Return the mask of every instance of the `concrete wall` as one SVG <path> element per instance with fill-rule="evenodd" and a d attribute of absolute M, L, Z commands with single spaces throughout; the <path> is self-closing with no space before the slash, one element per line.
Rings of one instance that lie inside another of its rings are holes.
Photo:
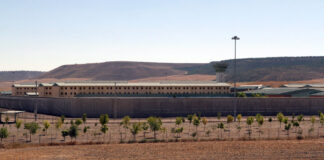
<path fill-rule="evenodd" d="M 54 98 L 10 97 L 0 97 L 0 107 L 19 110 L 23 110 L 33 112 L 36 107 L 39 113 L 58 115 L 64 115 L 70 117 L 81 117 L 82 113 L 87 113 L 88 117 L 99 117 L 100 114 L 107 113 L 111 117 L 122 117 L 126 115 L 133 117 L 140 117 L 157 116 L 166 117 L 185 116 L 188 114 L 199 113 L 203 116 L 217 116 L 217 112 L 221 112 L 222 115 L 233 114 L 235 98 L 161 98 L 146 98 L 122 97 L 114 98 L 110 97 L 100 98 Z M 324 98 L 238 98 L 237 107 L 237 113 L 241 113 L 244 115 L 255 115 L 256 113 L 260 113 L 264 115 L 274 115 L 281 111 L 285 114 L 293 114 L 316 115 L 320 111 L 324 112 Z"/>

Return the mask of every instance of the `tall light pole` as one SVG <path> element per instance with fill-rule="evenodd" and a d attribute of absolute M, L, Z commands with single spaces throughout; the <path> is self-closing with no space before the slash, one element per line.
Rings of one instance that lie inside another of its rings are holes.
<path fill-rule="evenodd" d="M 234 106 L 234 119 L 236 122 L 237 102 L 237 98 L 236 83 L 236 41 L 239 40 L 240 40 L 240 38 L 236 36 L 235 36 L 231 38 L 233 39 L 231 40 L 234 40 L 234 97 L 235 101 Z"/>

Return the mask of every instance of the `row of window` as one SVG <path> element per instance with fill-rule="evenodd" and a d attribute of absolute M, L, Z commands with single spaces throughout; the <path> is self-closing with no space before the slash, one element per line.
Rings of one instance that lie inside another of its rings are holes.
<path fill-rule="evenodd" d="M 117 93 L 109 92 L 80 92 L 78 95 L 106 95 L 121 94 L 130 95 L 147 94 L 153 94 L 150 92 L 141 93 L 137 92 L 115 92 Z M 209 92 L 203 93 L 205 92 L 195 92 L 191 93 L 187 92 L 167 92 L 165 93 L 161 92 L 156 93 L 159 94 L 224 94 L 227 92 L 216 92 L 218 93 Z M 76 92 L 61 92 L 61 96 L 66 95 L 77 95 Z"/>
<path fill-rule="evenodd" d="M 20 87 L 15 88 L 18 90 L 36 90 L 36 88 L 30 87 L 21 87 L 23 88 Z"/>
<path fill-rule="evenodd" d="M 160 89 L 165 90 L 163 89 L 170 90 L 174 89 L 177 90 L 181 90 L 181 89 L 185 90 L 189 90 L 191 88 L 192 90 L 201 89 L 205 90 L 204 89 L 210 90 L 215 89 L 230 89 L 227 87 L 116 87 L 117 90 L 123 90 L 121 89 L 128 90 L 126 89 L 131 90 L 129 89 L 137 90 L 142 89 L 140 90 L 147 89 L 151 90 L 149 89 L 157 90 L 155 89 L 162 90 Z M 80 90 L 85 90 L 87 89 L 92 90 L 90 89 L 95 90 L 95 89 L 102 90 L 106 89 L 109 90 L 109 89 L 111 90 L 116 88 L 114 87 L 61 87 L 61 91 L 62 90 L 66 89 L 65 90 L 69 89 L 72 90 L 74 89 L 75 90 L 78 88 Z"/>

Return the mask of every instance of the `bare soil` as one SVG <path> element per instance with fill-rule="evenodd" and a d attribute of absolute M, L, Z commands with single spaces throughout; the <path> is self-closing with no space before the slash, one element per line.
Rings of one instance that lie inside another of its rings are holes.
<path fill-rule="evenodd" d="M 0 155 L 1 159 L 31 159 L 35 160 L 42 159 L 182 159 L 255 159 L 319 159 L 323 159 L 324 155 L 324 139 L 315 139 L 311 140 L 291 140 L 247 141 L 226 141 L 190 142 L 152 143 L 117 144 L 87 145 L 59 146 L 48 146 L 24 148 L 12 149 L 0 149 Z"/>

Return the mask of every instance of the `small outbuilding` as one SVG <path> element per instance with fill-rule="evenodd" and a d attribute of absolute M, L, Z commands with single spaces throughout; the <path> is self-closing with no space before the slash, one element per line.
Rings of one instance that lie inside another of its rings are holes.
<path fill-rule="evenodd" d="M 24 112 L 25 111 L 18 111 L 10 110 L 8 111 L 4 111 L 0 112 L 0 124 L 6 123 L 7 122 L 3 121 L 2 120 L 3 115 L 7 116 L 12 115 L 14 117 L 14 121 L 8 122 L 9 123 L 16 123 L 17 117 L 17 115 Z"/>

